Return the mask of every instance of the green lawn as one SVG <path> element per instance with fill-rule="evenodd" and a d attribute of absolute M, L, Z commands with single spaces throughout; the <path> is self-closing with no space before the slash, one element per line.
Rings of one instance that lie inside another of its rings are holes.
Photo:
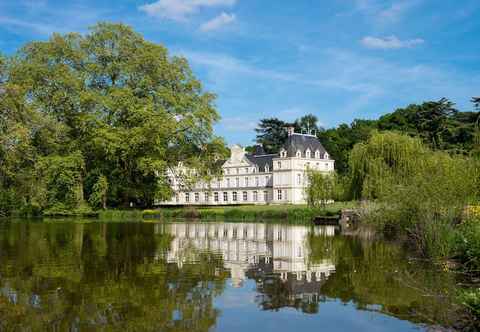
<path fill-rule="evenodd" d="M 219 220 L 223 219 L 236 220 L 246 220 L 269 221 L 281 220 L 291 222 L 310 222 L 315 216 L 331 216 L 340 214 L 342 209 L 355 207 L 357 202 L 337 202 L 328 205 L 324 208 L 311 208 L 305 205 L 250 205 L 228 206 L 204 207 L 163 208 L 143 211 L 143 218 L 195 218 L 209 220 Z"/>

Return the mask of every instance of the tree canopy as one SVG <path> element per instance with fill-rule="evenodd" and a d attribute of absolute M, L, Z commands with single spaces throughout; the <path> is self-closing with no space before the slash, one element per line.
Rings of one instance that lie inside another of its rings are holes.
<path fill-rule="evenodd" d="M 215 95 L 204 91 L 201 83 L 193 74 L 185 58 L 170 55 L 164 46 L 146 41 L 142 36 L 124 24 L 98 23 L 86 34 L 53 34 L 49 40 L 28 43 L 12 57 L 0 59 L 0 109 L 0 186 L 7 189 L 27 186 L 41 188 L 16 190 L 15 195 L 27 204 L 33 203 L 50 208 L 55 202 L 70 207 L 76 207 L 95 192 L 97 204 L 105 199 L 97 191 L 107 191 L 106 197 L 110 205 L 128 204 L 134 202 L 140 205 L 151 205 L 155 199 L 168 197 L 170 193 L 165 172 L 179 163 L 199 169 L 202 176 L 215 167 L 215 162 L 226 153 L 223 140 L 214 136 L 212 126 L 220 118 L 214 106 Z M 43 190 L 51 196 L 51 185 L 60 191 L 54 198 L 38 193 Z M 68 198 L 72 190 L 77 191 L 75 203 Z"/>

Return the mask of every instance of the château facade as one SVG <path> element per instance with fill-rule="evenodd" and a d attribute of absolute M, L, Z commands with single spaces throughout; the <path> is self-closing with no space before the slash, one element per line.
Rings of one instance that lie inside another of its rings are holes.
<path fill-rule="evenodd" d="M 276 154 L 266 154 L 261 146 L 256 146 L 254 152 L 250 154 L 246 153 L 245 149 L 236 144 L 231 149 L 231 157 L 222 163 L 222 175 L 208 183 L 201 181 L 189 187 L 185 186 L 180 178 L 176 176 L 174 171 L 167 174 L 174 193 L 171 200 L 159 203 L 163 205 L 225 205 L 248 204 L 306 204 L 306 189 L 308 182 L 307 172 L 309 169 L 327 173 L 334 172 L 334 161 L 330 157 L 328 153 L 315 135 L 295 133 L 293 128 L 288 128 L 288 137 L 282 148 Z"/>

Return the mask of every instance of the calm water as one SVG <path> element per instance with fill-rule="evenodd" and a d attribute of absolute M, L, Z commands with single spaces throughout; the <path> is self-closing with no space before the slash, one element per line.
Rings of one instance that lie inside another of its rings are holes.
<path fill-rule="evenodd" d="M 454 310 L 450 296 L 454 291 L 454 277 L 431 266 L 424 266 L 416 260 L 409 259 L 401 248 L 384 242 L 359 240 L 338 235 L 334 227 L 310 227 L 255 223 L 119 223 L 27 222 L 14 221 L 0 223 L 0 331 L 251 331 L 415 331 L 427 329 L 432 324 L 449 324 Z"/>

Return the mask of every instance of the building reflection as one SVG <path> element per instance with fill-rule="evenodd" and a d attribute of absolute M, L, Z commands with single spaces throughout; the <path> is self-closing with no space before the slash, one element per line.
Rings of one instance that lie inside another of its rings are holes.
<path fill-rule="evenodd" d="M 262 308 L 276 310 L 286 306 L 299 308 L 306 312 L 316 312 L 318 308 L 318 303 L 322 300 L 321 287 L 330 275 L 335 272 L 335 266 L 329 258 L 314 262 L 310 260 L 311 252 L 308 242 L 308 235 L 334 236 L 338 229 L 333 226 L 315 226 L 311 227 L 301 226 L 274 225 L 255 223 L 170 223 L 162 225 L 157 225 L 157 232 L 166 233 L 173 237 L 167 256 L 167 262 L 177 264 L 180 268 L 185 264 L 195 263 L 198 254 L 205 252 L 212 252 L 222 257 L 224 264 L 224 268 L 230 272 L 232 286 L 242 288 L 248 278 L 256 281 L 258 295 L 257 302 Z"/>

